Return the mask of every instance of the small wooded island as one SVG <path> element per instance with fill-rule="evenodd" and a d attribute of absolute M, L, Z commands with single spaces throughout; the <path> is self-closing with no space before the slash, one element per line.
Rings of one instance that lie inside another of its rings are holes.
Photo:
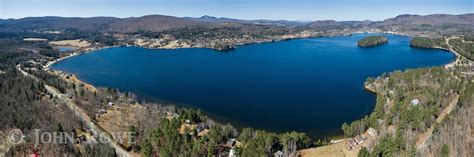
<path fill-rule="evenodd" d="M 360 39 L 357 43 L 358 46 L 363 47 L 372 47 L 374 46 L 383 44 L 388 43 L 388 38 L 387 38 L 383 36 L 370 36 L 366 37 L 362 39 Z"/>

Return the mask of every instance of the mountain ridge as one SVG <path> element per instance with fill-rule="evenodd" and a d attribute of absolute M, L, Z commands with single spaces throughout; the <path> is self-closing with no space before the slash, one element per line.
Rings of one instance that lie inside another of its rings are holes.
<path fill-rule="evenodd" d="M 307 27 L 317 29 L 336 29 L 360 27 L 394 27 L 401 26 L 413 28 L 420 26 L 438 26 L 461 27 L 468 30 L 470 26 L 474 26 L 474 13 L 468 13 L 459 15 L 443 14 L 417 15 L 411 14 L 404 14 L 391 18 L 386 19 L 382 21 L 346 21 L 324 20 L 319 20 L 311 22 L 307 22 L 284 20 L 246 20 L 221 17 L 217 17 L 206 15 L 197 18 L 189 17 L 178 17 L 166 15 L 159 15 L 155 14 L 138 17 L 132 17 L 122 18 L 106 16 L 90 17 L 65 17 L 55 16 L 33 17 L 28 17 L 17 19 L 0 19 L 0 25 L 1 31 L 15 31 L 46 30 L 64 30 L 69 28 L 87 31 L 135 32 L 144 31 L 155 32 L 191 26 L 204 26 L 209 25 L 213 26 L 227 24 L 236 24 L 265 25 L 285 27 Z"/>

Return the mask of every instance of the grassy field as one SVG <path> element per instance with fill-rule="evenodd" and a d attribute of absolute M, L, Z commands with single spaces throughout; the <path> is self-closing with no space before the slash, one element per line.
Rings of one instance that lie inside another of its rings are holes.
<path fill-rule="evenodd" d="M 347 138 L 343 140 L 344 141 L 338 143 L 320 147 L 305 149 L 298 151 L 298 156 L 305 157 L 353 157 L 357 157 L 359 151 L 362 147 L 366 146 L 370 146 L 376 137 L 372 137 L 366 133 L 363 135 L 368 138 L 368 139 L 361 144 L 360 144 L 355 148 L 350 150 L 345 146 L 347 139 Z"/>

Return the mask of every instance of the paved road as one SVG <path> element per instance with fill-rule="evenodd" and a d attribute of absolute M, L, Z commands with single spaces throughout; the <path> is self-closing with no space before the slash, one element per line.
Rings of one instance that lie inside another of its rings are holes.
<path fill-rule="evenodd" d="M 442 111 L 436 120 L 436 123 L 441 123 L 444 119 L 452 110 L 456 105 L 459 99 L 459 95 L 455 95 L 446 108 L 442 109 Z M 434 126 L 433 126 L 429 128 L 428 129 L 428 130 L 420 135 L 415 144 L 415 148 L 419 149 L 425 146 L 426 146 L 426 142 L 432 137 L 434 129 Z"/>
<path fill-rule="evenodd" d="M 107 133 L 98 128 L 91 120 L 91 119 L 82 108 L 78 107 L 75 103 L 66 96 L 53 87 L 45 84 L 44 86 L 46 90 L 54 96 L 61 100 L 65 103 L 67 107 L 74 111 L 75 115 L 81 119 L 91 130 L 94 134 L 98 136 L 97 138 L 105 140 L 101 140 L 112 146 L 115 150 L 118 156 L 123 157 L 128 157 L 130 156 L 127 151 L 126 151 L 115 142 L 111 137 L 107 136 Z M 38 81 L 39 79 L 33 75 L 31 75 L 21 69 L 20 65 L 17 65 L 17 68 L 23 75 L 28 76 Z"/>

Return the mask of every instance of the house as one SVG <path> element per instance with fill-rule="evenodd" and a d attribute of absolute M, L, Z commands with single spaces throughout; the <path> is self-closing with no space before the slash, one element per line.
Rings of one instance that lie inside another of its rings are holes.
<path fill-rule="evenodd" d="M 356 147 L 357 146 L 357 142 L 356 142 L 351 138 L 349 138 L 346 143 L 346 146 L 349 150 Z"/>
<path fill-rule="evenodd" d="M 416 99 L 411 100 L 411 102 L 410 102 L 412 106 L 417 106 L 420 102 L 420 100 L 415 98 Z"/>
<path fill-rule="evenodd" d="M 237 157 L 237 155 L 234 149 L 230 149 L 229 153 L 229 157 Z"/>
<path fill-rule="evenodd" d="M 351 145 L 350 145 L 347 141 L 345 145 L 348 150 L 350 150 L 355 147 Z"/>
<path fill-rule="evenodd" d="M 175 113 L 168 112 L 164 112 L 166 113 L 166 118 L 170 120 L 173 119 L 179 119 L 179 114 Z"/>
<path fill-rule="evenodd" d="M 172 118 L 177 119 L 179 119 L 179 114 L 175 113 L 172 115 Z"/>
<path fill-rule="evenodd" d="M 98 112 L 100 114 L 104 114 L 108 112 L 104 109 L 99 109 Z"/>
<path fill-rule="evenodd" d="M 357 135 L 357 136 L 353 138 L 356 143 L 359 144 L 360 144 L 364 142 L 363 138 L 359 135 Z"/>
<path fill-rule="evenodd" d="M 274 157 L 283 157 L 284 155 L 284 153 L 283 152 L 279 150 L 280 151 L 278 151 L 274 153 Z"/>
<path fill-rule="evenodd" d="M 377 132 L 374 128 L 370 127 L 367 131 L 368 134 L 373 137 L 377 136 Z"/>
<path fill-rule="evenodd" d="M 351 137 L 348 141 L 351 145 L 356 146 L 357 144 Z"/>
<path fill-rule="evenodd" d="M 191 120 L 187 119 L 184 121 L 186 124 L 191 124 Z"/>
<path fill-rule="evenodd" d="M 114 103 L 110 101 L 108 103 L 109 106 L 114 106 Z"/>

